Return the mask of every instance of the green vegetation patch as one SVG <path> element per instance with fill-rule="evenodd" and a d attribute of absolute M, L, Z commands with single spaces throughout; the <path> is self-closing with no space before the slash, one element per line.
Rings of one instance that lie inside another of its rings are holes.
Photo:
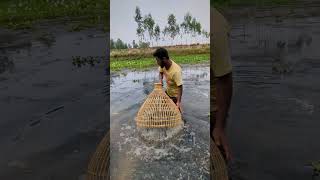
<path fill-rule="evenodd" d="M 136 48 L 134 49 L 122 49 L 116 50 L 118 49 L 111 50 L 110 56 L 112 58 L 110 59 L 121 60 L 137 59 L 144 58 L 153 58 L 153 56 L 152 55 L 156 48 Z M 201 45 L 192 45 L 188 46 L 188 45 L 167 46 L 166 48 L 168 51 L 170 56 L 182 56 L 186 55 L 205 54 L 209 54 L 210 52 L 210 45 L 208 44 L 203 44 Z"/>
<path fill-rule="evenodd" d="M 40 20 L 60 18 L 81 18 L 81 22 L 87 22 L 84 24 L 104 24 L 104 30 L 109 30 L 109 0 L 4 0 L 0 2 L 0 26 L 2 26 L 13 29 L 20 29 L 31 28 L 34 24 L 36 22 Z M 72 27 L 75 29 L 81 29 L 78 27 Z"/>
<path fill-rule="evenodd" d="M 147 58 L 123 60 L 117 60 L 113 58 L 111 58 L 110 65 L 111 71 L 119 71 L 125 69 L 132 69 L 136 70 L 141 69 L 145 69 L 151 67 L 155 67 L 157 66 L 156 62 L 154 58 L 149 57 Z M 171 56 L 172 61 L 173 60 L 179 64 L 192 64 L 205 63 L 209 63 L 210 54 L 196 54 L 194 55 L 189 55 Z"/>

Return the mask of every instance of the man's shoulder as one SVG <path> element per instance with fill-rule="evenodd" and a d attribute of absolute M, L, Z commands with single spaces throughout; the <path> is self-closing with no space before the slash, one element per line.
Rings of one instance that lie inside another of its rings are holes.
<path fill-rule="evenodd" d="M 174 67 L 175 72 L 176 71 L 181 71 L 181 66 L 174 61 L 172 59 L 172 63 Z"/>

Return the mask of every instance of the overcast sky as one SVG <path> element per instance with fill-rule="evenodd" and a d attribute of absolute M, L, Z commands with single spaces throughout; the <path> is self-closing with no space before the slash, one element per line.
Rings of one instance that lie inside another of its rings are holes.
<path fill-rule="evenodd" d="M 134 20 L 136 6 L 140 7 L 141 12 L 142 16 L 146 15 L 150 12 L 156 24 L 159 24 L 161 31 L 167 24 L 167 18 L 169 14 L 173 13 L 176 17 L 177 23 L 180 24 L 182 23 L 184 15 L 189 11 L 201 24 L 203 29 L 205 29 L 208 33 L 210 30 L 210 17 L 209 0 L 111 0 L 110 13 L 110 24 L 111 30 L 110 35 L 113 40 L 119 38 L 125 42 L 130 44 L 134 39 L 138 43 L 138 38 L 136 34 L 137 24 Z M 205 38 L 192 39 L 185 37 L 182 40 L 179 36 L 173 44 L 179 44 L 192 41 L 196 41 L 201 43 L 205 42 L 209 42 L 209 40 Z M 167 39 L 167 40 L 159 42 L 159 45 L 167 45 L 172 43 L 171 39 Z"/>

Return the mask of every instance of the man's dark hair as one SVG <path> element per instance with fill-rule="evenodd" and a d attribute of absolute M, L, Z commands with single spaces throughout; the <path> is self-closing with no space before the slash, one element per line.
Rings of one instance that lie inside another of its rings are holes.
<path fill-rule="evenodd" d="M 168 51 L 164 48 L 160 48 L 156 49 L 156 50 L 153 54 L 154 57 L 157 57 L 162 60 L 165 58 L 169 59 Z"/>

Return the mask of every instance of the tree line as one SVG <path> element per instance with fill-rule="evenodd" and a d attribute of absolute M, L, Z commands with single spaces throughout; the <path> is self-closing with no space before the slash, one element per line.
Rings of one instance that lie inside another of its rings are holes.
<path fill-rule="evenodd" d="M 136 43 L 134 39 L 132 43 L 133 44 L 123 42 L 122 40 L 118 38 L 119 39 L 115 40 L 111 39 L 110 42 L 110 49 L 121 49 L 138 48 L 146 48 L 150 47 L 150 42 L 147 42 L 139 41 L 139 43 Z"/>
<path fill-rule="evenodd" d="M 188 12 L 185 14 L 183 22 L 179 24 L 176 19 L 175 14 L 169 14 L 167 20 L 167 25 L 161 29 L 159 25 L 155 21 L 151 14 L 151 13 L 143 16 L 139 7 L 136 7 L 135 12 L 134 20 L 137 24 L 136 33 L 139 39 L 139 43 L 137 43 L 133 40 L 132 44 L 128 44 L 124 42 L 120 39 L 115 40 L 111 39 L 110 42 L 110 49 L 117 49 L 140 48 L 144 48 L 152 46 L 154 42 L 158 43 L 159 40 L 167 38 L 171 38 L 173 44 L 173 42 L 176 38 L 180 36 L 181 40 L 185 36 L 191 37 L 194 39 L 198 36 L 202 36 L 209 39 L 209 32 L 203 29 L 201 23 L 194 17 Z M 188 38 L 186 38 L 186 45 L 188 42 Z"/>
<path fill-rule="evenodd" d="M 167 25 L 161 30 L 160 26 L 154 22 L 155 21 L 150 13 L 144 16 L 143 17 L 139 7 L 136 6 L 134 19 L 137 24 L 136 34 L 141 41 L 145 41 L 147 36 L 148 36 L 150 42 L 153 43 L 153 41 L 158 42 L 161 38 L 162 34 L 163 39 L 167 37 L 171 38 L 172 42 L 176 37 L 180 36 L 181 40 L 186 34 L 194 38 L 197 36 L 202 36 L 209 39 L 209 32 L 203 29 L 201 24 L 194 16 L 193 18 L 190 12 L 185 14 L 183 22 L 179 24 L 176 19 L 175 14 L 169 14 L 167 20 Z"/>

